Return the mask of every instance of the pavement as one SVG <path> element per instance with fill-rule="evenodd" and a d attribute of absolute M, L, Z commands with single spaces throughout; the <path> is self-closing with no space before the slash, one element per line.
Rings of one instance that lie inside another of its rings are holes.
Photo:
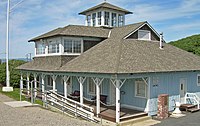
<path fill-rule="evenodd" d="M 70 117 L 60 113 L 54 112 L 44 109 L 43 108 L 34 106 L 35 107 L 12 107 L 4 103 L 5 101 L 6 103 L 10 102 L 14 101 L 14 100 L 4 95 L 0 94 L 0 126 L 98 126 L 99 124 L 94 123 L 83 120 Z"/>
<path fill-rule="evenodd" d="M 76 118 L 70 117 L 66 115 L 48 110 L 42 108 L 37 106 L 30 107 L 14 106 L 13 107 L 13 103 L 19 103 L 8 97 L 0 93 L 0 126 L 100 126 L 100 124 L 95 124 L 97 123 L 90 122 Z M 184 116 L 177 118 L 170 117 L 170 118 L 163 120 L 154 120 L 152 119 L 137 123 L 133 124 L 135 126 L 200 126 L 200 112 L 195 112 L 197 113 L 186 113 L 186 116 Z M 108 126 L 113 125 L 106 122 L 105 123 L 104 121 L 103 126 Z"/>
<path fill-rule="evenodd" d="M 193 113 L 186 113 L 186 116 L 185 116 L 178 118 L 173 118 L 171 117 L 167 119 L 160 121 L 162 122 L 153 126 L 200 126 L 200 111 L 197 112 Z"/>

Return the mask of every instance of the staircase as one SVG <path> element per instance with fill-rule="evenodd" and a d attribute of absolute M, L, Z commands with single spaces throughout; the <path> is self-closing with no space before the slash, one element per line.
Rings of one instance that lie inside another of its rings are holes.
<path fill-rule="evenodd" d="M 187 111 L 192 113 L 200 110 L 200 105 L 199 107 L 200 103 L 200 98 L 194 93 L 186 93 L 185 95 L 184 104 L 181 104 L 180 109 L 183 110 Z"/>

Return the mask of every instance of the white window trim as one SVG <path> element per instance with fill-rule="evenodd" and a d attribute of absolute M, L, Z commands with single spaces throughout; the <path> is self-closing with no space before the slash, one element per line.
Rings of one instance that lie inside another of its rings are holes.
<path fill-rule="evenodd" d="M 200 86 L 200 83 L 198 83 L 198 77 L 200 77 L 200 74 L 197 74 L 197 86 Z"/>
<path fill-rule="evenodd" d="M 148 89 L 146 84 L 145 83 L 144 81 L 145 87 L 145 96 L 144 97 L 142 96 L 138 96 L 137 93 L 137 84 L 138 86 L 137 82 L 140 82 L 144 80 L 136 80 L 135 83 L 135 97 L 142 98 L 148 99 L 147 98 L 147 91 Z"/>
<path fill-rule="evenodd" d="M 63 48 L 62 56 L 63 55 L 78 55 L 82 54 L 84 50 L 84 46 L 83 39 L 81 38 L 76 38 L 68 37 L 64 37 L 63 40 L 62 44 Z M 72 53 L 64 52 L 64 40 L 66 39 L 70 39 L 74 41 L 75 40 L 80 40 L 81 42 L 81 53 Z"/>
<path fill-rule="evenodd" d="M 151 31 L 147 30 L 138 30 L 138 40 L 149 40 L 150 42 L 151 38 Z M 147 39 L 139 38 L 139 32 L 148 32 L 149 36 L 149 39 Z"/>

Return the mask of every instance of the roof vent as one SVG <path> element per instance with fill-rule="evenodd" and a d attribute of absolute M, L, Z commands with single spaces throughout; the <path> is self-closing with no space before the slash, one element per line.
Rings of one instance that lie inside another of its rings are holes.
<path fill-rule="evenodd" d="M 161 32 L 160 35 L 160 47 L 158 48 L 163 49 L 163 32 Z"/>

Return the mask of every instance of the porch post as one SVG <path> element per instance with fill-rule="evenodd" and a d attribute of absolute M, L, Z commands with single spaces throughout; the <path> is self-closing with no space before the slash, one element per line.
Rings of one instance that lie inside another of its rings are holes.
<path fill-rule="evenodd" d="M 80 103 L 83 104 L 83 82 L 81 80 L 80 85 Z"/>
<path fill-rule="evenodd" d="M 37 95 L 37 75 L 38 74 L 34 73 L 34 97 L 38 96 Z"/>
<path fill-rule="evenodd" d="M 116 123 L 119 123 L 120 121 L 120 80 L 116 80 Z"/>
<path fill-rule="evenodd" d="M 98 84 L 96 84 L 96 105 L 97 109 L 96 107 L 97 111 L 96 109 L 97 116 L 97 118 L 100 113 L 100 85 Z"/>
<path fill-rule="evenodd" d="M 99 116 L 100 112 L 100 86 L 102 82 L 104 79 L 105 78 L 99 79 L 101 78 L 92 78 L 96 86 L 96 110 L 97 118 Z"/>
<path fill-rule="evenodd" d="M 21 73 L 20 86 L 20 100 L 21 102 L 21 97 L 23 89 L 23 74 Z"/>
<path fill-rule="evenodd" d="M 57 75 L 53 75 L 52 77 L 53 81 L 53 92 L 56 92 L 56 81 Z"/>
<path fill-rule="evenodd" d="M 80 103 L 83 104 L 83 84 L 86 78 L 87 77 L 83 78 L 85 77 L 77 77 L 78 80 L 80 85 Z"/>
<path fill-rule="evenodd" d="M 67 97 L 67 93 L 68 95 L 67 90 L 67 81 L 69 80 L 69 76 L 65 76 L 63 77 L 64 85 L 64 95 L 66 99 Z"/>
<path fill-rule="evenodd" d="M 42 85 L 41 83 L 42 87 L 42 99 L 44 102 L 44 95 L 45 87 L 45 83 L 44 78 L 45 80 L 45 75 L 43 74 L 41 75 L 42 81 Z"/>
<path fill-rule="evenodd" d="M 27 95 L 30 95 L 30 81 L 29 83 L 30 79 L 29 77 L 30 75 L 28 72 L 27 74 Z"/>

